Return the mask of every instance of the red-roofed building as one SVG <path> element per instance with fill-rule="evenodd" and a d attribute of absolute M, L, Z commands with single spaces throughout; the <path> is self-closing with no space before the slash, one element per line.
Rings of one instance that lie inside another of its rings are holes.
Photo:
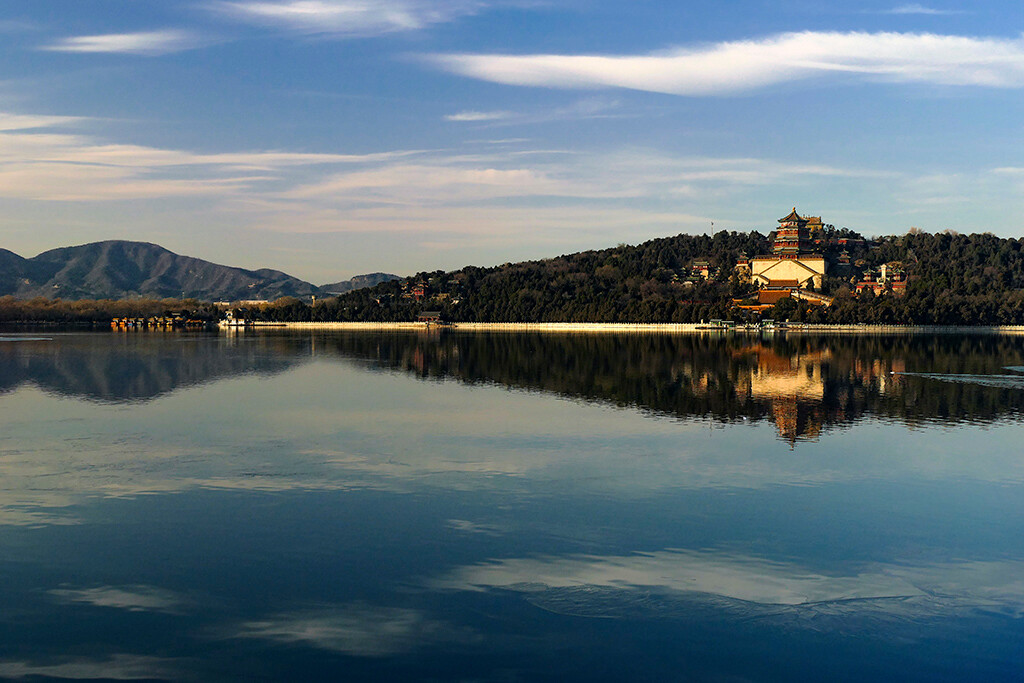
<path fill-rule="evenodd" d="M 810 227 L 811 221 L 799 215 L 794 207 L 791 213 L 778 220 L 780 226 L 773 234 L 771 255 L 753 257 L 746 265 L 741 261 L 736 268 L 749 272 L 750 281 L 760 287 L 791 286 L 806 288 L 822 286 L 826 265 L 824 255 L 816 251 L 815 240 Z M 821 217 L 813 217 L 813 224 L 820 239 Z"/>

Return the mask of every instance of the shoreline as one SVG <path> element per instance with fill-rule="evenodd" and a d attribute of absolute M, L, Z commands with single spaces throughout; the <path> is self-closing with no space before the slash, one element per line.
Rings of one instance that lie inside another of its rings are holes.
<path fill-rule="evenodd" d="M 1024 325 L 966 326 L 938 325 L 825 325 L 795 324 L 786 327 L 764 328 L 710 328 L 707 324 L 691 323 L 453 323 L 439 326 L 415 322 L 310 322 L 257 323 L 240 329 L 269 329 L 367 331 L 433 331 L 448 330 L 462 332 L 531 332 L 554 333 L 656 333 L 682 334 L 705 333 L 790 333 L 895 334 L 975 334 L 1024 335 Z"/>
<path fill-rule="evenodd" d="M 1024 335 L 1024 325 L 988 325 L 968 326 L 946 325 L 878 325 L 860 324 L 838 325 L 816 324 L 794 324 L 784 327 L 762 328 L 737 326 L 716 328 L 702 323 L 580 323 L 558 322 L 534 323 L 453 323 L 441 325 L 416 322 L 256 322 L 243 326 L 207 326 L 206 330 L 232 333 L 259 330 L 382 331 L 431 331 L 531 333 L 570 334 L 752 334 L 839 334 L 888 335 L 913 334 Z M 108 325 L 96 323 L 0 321 L 0 329 L 49 329 L 108 330 Z"/>

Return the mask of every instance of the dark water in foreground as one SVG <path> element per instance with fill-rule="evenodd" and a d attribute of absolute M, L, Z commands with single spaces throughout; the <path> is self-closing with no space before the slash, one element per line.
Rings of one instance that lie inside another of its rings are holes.
<path fill-rule="evenodd" d="M 528 681 L 1013 681 L 1024 677 L 1024 337 L 771 337 L 458 334 L 0 334 L 0 679 Z"/>

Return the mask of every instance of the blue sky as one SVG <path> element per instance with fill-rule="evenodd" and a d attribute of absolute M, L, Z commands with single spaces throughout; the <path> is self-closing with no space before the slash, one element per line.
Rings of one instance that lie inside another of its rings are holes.
<path fill-rule="evenodd" d="M 742 0 L 726 3 L 570 0 L 5 0 L 0 7 L 0 246 L 28 256 L 53 247 L 107 239 L 154 241 L 177 252 L 244 267 L 275 267 L 318 284 L 377 270 L 401 273 L 502 263 L 712 229 L 767 230 L 792 207 L 869 235 L 905 232 L 910 228 L 1019 235 L 1024 206 L 1024 12 L 1012 2 L 826 3 L 813 0 Z"/>

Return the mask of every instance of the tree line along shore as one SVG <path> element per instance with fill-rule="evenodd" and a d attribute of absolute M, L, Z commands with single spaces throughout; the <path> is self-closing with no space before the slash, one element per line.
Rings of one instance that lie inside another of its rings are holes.
<path fill-rule="evenodd" d="M 413 322 L 428 311 L 445 321 L 471 323 L 696 323 L 718 319 L 742 322 L 769 319 L 817 325 L 886 325 L 995 326 L 1024 324 L 1024 241 L 989 234 L 924 233 L 915 230 L 903 235 L 864 239 L 852 231 L 827 227 L 823 235 L 829 267 L 817 292 L 832 299 L 828 307 L 788 297 L 757 313 L 736 306 L 757 296 L 757 289 L 734 266 L 744 255 L 764 253 L 770 248 L 768 235 L 722 231 L 712 235 L 678 235 L 641 243 L 486 268 L 471 266 L 453 271 L 426 272 L 331 297 L 307 302 L 293 297 L 232 307 L 235 314 L 249 320 L 269 322 Z M 113 318 L 158 316 L 180 311 L 212 322 L 224 315 L 224 308 L 206 301 L 157 299 L 99 300 L 20 299 L 1 297 L 0 322 L 36 322 L 67 323 L 108 322 Z M 863 274 L 887 265 L 906 272 L 906 289 L 900 292 L 866 290 L 857 295 L 856 282 Z M 842 243 L 842 265 L 838 250 L 827 246 Z M 698 263 L 704 275 L 693 276 Z"/>
<path fill-rule="evenodd" d="M 488 268 L 469 267 L 449 272 L 427 272 L 313 303 L 288 298 L 239 312 L 256 320 L 286 322 L 410 322 L 426 311 L 435 312 L 444 321 L 471 323 L 696 323 L 718 319 L 741 322 L 770 319 L 819 325 L 927 325 L 960 326 L 1024 324 L 1024 241 L 987 234 L 924 233 L 919 231 L 867 240 L 850 230 L 824 229 L 825 255 L 831 261 L 818 291 L 833 301 L 829 307 L 787 297 L 760 313 L 741 309 L 735 304 L 756 296 L 757 290 L 734 266 L 744 254 L 766 253 L 770 238 L 757 232 L 742 233 L 722 231 L 714 235 L 679 235 L 648 242 Z M 907 276 L 903 292 L 865 290 L 857 296 L 856 284 L 865 274 L 886 265 L 900 268 Z M 706 277 L 693 277 L 696 263 L 706 264 Z M 844 267 L 838 261 L 840 255 L 850 263 Z"/>
<path fill-rule="evenodd" d="M 0 297 L 0 323 L 14 324 L 109 325 L 111 320 L 121 318 L 141 319 L 178 316 L 214 323 L 223 316 L 223 310 L 215 304 L 192 299 L 168 299 L 146 298 L 115 300 L 110 299 L 88 300 L 67 300 L 36 297 L 29 299 L 19 299 L 13 296 Z"/>

